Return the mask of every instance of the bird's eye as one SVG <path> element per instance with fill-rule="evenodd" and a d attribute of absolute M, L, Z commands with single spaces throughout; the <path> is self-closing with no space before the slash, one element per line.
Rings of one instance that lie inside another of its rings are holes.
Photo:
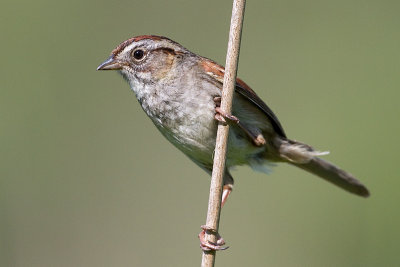
<path fill-rule="evenodd" d="M 133 57 L 137 60 L 139 60 L 143 59 L 144 55 L 145 54 L 143 50 L 139 49 L 137 51 L 136 49 L 133 53 Z"/>

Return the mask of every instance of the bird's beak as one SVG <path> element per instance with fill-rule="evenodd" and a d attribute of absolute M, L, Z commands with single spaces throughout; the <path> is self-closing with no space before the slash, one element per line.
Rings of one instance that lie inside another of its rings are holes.
<path fill-rule="evenodd" d="M 123 64 L 116 59 L 112 56 L 111 56 L 97 67 L 97 70 L 121 70 L 123 66 Z"/>

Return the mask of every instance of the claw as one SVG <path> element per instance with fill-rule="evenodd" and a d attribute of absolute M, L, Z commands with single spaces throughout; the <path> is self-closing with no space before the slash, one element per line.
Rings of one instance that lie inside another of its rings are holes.
<path fill-rule="evenodd" d="M 219 96 L 215 97 L 213 99 L 216 105 L 216 107 L 220 107 L 221 103 L 221 97 Z"/>
<path fill-rule="evenodd" d="M 200 240 L 200 248 L 204 251 L 214 251 L 225 250 L 229 248 L 228 245 L 224 247 L 225 243 L 224 239 L 213 229 L 205 225 L 201 225 L 202 230 L 198 236 Z M 205 239 L 205 235 L 207 231 L 212 233 L 216 235 L 217 239 L 216 243 L 208 241 Z"/>
<path fill-rule="evenodd" d="M 225 124 L 229 123 L 233 123 L 237 124 L 239 123 L 239 119 L 236 117 L 232 115 L 227 114 L 221 110 L 223 109 L 220 108 L 221 102 L 221 97 L 218 96 L 213 98 L 214 101 L 216 106 L 215 111 L 216 112 L 215 117 L 216 120 Z"/>
<path fill-rule="evenodd" d="M 215 112 L 216 112 L 215 116 L 214 116 L 216 120 L 224 124 L 225 125 L 228 123 L 234 124 L 236 125 L 246 133 L 246 134 L 252 141 L 256 146 L 262 146 L 266 144 L 266 141 L 264 137 L 261 133 L 257 135 L 254 134 L 243 125 L 237 117 L 223 112 L 218 104 L 219 103 L 220 105 L 220 96 L 218 100 L 215 96 L 214 101 L 216 104 Z"/>
<path fill-rule="evenodd" d="M 215 119 L 223 123 L 231 123 L 238 124 L 240 123 L 239 119 L 235 116 L 228 114 L 224 113 L 218 105 L 215 109 L 216 112 Z"/>

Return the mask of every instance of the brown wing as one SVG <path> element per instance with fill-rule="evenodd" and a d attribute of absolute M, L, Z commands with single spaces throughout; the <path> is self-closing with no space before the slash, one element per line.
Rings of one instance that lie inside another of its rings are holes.
<path fill-rule="evenodd" d="M 264 101 L 259 98 L 257 94 L 244 82 L 241 79 L 237 78 L 236 81 L 236 86 L 235 91 L 243 96 L 248 100 L 254 104 L 267 115 L 276 133 L 282 137 L 286 138 L 286 135 L 278 119 L 271 109 L 266 105 Z"/>
<path fill-rule="evenodd" d="M 244 82 L 238 78 L 236 80 L 236 86 L 235 91 L 246 98 L 249 101 L 255 105 L 267 116 L 271 123 L 276 133 L 282 137 L 286 138 L 286 135 L 278 119 L 271 109 L 267 106 L 249 86 Z M 224 68 L 211 60 L 206 58 L 202 58 L 201 62 L 201 66 L 206 72 L 217 80 L 221 83 L 223 83 L 224 72 Z"/>

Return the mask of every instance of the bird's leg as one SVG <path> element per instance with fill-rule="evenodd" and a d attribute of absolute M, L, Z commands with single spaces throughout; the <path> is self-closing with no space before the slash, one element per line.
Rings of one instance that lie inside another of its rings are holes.
<path fill-rule="evenodd" d="M 262 146 L 266 144 L 266 140 L 264 138 L 262 134 L 255 135 L 243 125 L 237 117 L 223 112 L 220 107 L 221 101 L 221 97 L 214 97 L 214 101 L 216 105 L 215 112 L 216 112 L 215 117 L 216 120 L 225 124 L 230 123 L 236 125 L 242 130 L 245 132 L 245 133 L 251 140 L 256 146 Z"/>
<path fill-rule="evenodd" d="M 200 227 L 202 228 L 202 230 L 199 234 L 198 236 L 200 240 L 200 247 L 203 251 L 220 250 L 224 250 L 228 248 L 229 247 L 224 247 L 225 243 L 224 239 L 220 236 L 216 230 L 209 227 L 205 225 L 204 225 Z M 221 204 L 221 208 L 223 207 L 232 191 L 232 184 L 225 184 L 223 187 L 222 199 Z M 217 239 L 216 243 L 210 242 L 205 239 L 205 234 L 207 233 L 216 235 L 216 239 Z"/>
<path fill-rule="evenodd" d="M 223 207 L 227 200 L 231 192 L 232 192 L 233 186 L 232 184 L 225 184 L 223 187 L 222 199 L 221 204 L 221 208 Z"/>

